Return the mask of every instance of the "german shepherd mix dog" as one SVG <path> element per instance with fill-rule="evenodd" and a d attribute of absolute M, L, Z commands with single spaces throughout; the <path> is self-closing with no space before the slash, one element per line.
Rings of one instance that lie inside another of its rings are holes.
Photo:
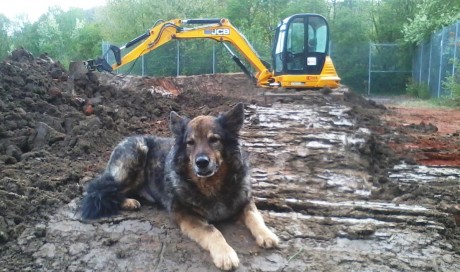
<path fill-rule="evenodd" d="M 220 269 L 229 270 L 238 267 L 239 261 L 236 253 L 223 236 L 210 222 L 241 218 L 254 237 L 258 245 L 265 248 L 272 248 L 277 246 L 279 238 L 267 228 L 261 215 L 255 205 L 251 195 L 251 187 L 248 163 L 240 147 L 238 138 L 244 119 L 243 103 L 216 117 L 208 116 L 199 116 L 191 120 L 174 112 L 170 113 L 170 126 L 175 138 L 163 138 L 152 136 L 137 136 L 126 138 L 114 149 L 104 173 L 89 184 L 81 205 L 82 219 L 93 219 L 116 214 L 121 209 L 132 210 L 139 209 L 141 203 L 125 195 L 135 193 L 150 201 L 156 202 L 165 207 L 183 232 L 203 248 L 209 251 L 215 265 Z"/>

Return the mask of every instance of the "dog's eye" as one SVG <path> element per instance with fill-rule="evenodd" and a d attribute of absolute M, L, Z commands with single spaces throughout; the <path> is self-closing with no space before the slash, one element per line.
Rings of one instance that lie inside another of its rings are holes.
<path fill-rule="evenodd" d="M 195 144 L 194 140 L 190 139 L 186 141 L 186 144 L 190 146 L 193 146 Z"/>
<path fill-rule="evenodd" d="M 210 138 L 208 139 L 211 144 L 216 143 L 219 141 L 219 138 L 214 136 L 210 136 L 212 137 L 208 137 Z"/>

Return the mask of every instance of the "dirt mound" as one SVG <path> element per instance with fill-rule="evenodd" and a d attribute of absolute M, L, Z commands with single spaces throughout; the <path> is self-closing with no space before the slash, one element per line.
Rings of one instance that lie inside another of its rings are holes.
<path fill-rule="evenodd" d="M 135 134 L 153 133 L 164 136 L 170 135 L 168 121 L 170 111 L 175 111 L 183 115 L 192 116 L 203 114 L 217 114 L 228 109 L 237 102 L 245 99 L 230 98 L 208 93 L 204 98 L 200 91 L 189 84 L 190 91 L 184 92 L 174 99 L 164 93 L 153 92 L 145 88 L 121 88 L 116 84 L 101 84 L 105 78 L 89 73 L 71 82 L 66 71 L 59 62 L 55 62 L 45 55 L 36 58 L 22 48 L 14 51 L 9 58 L 0 63 L 0 166 L 0 237 L 0 248 L 8 247 L 8 241 L 14 241 L 23 231 L 28 224 L 47 219 L 51 211 L 81 194 L 84 183 L 99 173 L 104 166 L 113 147 L 124 137 Z M 5 254 L 16 254 L 13 247 Z M 172 85 L 164 84 L 168 89 Z"/>
<path fill-rule="evenodd" d="M 50 208 L 69 201 L 82 193 L 81 181 L 86 177 L 91 177 L 103 167 L 114 145 L 127 135 L 149 133 L 165 136 L 170 134 L 167 121 L 170 111 L 174 110 L 183 115 L 194 116 L 201 114 L 215 114 L 227 110 L 235 103 L 245 99 L 236 99 L 210 94 L 203 97 L 199 90 L 185 92 L 174 99 L 143 89 L 123 89 L 111 84 L 103 85 L 97 76 L 90 73 L 74 82 L 69 81 L 67 73 L 60 63 L 55 62 L 45 55 L 35 59 L 28 51 L 20 49 L 14 51 L 11 57 L 0 63 L 0 165 L 0 242 L 5 242 L 18 236 L 24 228 L 23 223 L 41 219 L 47 216 Z"/>

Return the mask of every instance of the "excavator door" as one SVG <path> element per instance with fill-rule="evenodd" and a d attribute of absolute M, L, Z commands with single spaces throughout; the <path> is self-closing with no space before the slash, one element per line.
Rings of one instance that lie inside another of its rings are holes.
<path fill-rule="evenodd" d="M 325 86 L 334 87 L 338 84 L 339 80 L 334 67 L 328 55 L 329 43 L 329 30 L 327 22 L 323 16 L 316 14 L 296 14 L 281 21 L 277 28 L 272 54 L 273 60 L 274 76 L 283 81 L 281 85 L 286 87 L 301 88 L 316 87 L 321 88 Z M 330 81 L 333 77 L 335 80 Z"/>

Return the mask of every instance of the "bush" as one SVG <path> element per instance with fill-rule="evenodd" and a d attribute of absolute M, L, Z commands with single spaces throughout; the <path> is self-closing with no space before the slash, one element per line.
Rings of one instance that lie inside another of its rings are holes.
<path fill-rule="evenodd" d="M 408 95 L 416 98 L 425 99 L 429 99 L 430 97 L 430 92 L 428 84 L 422 82 L 420 83 L 412 79 L 410 79 L 408 83 L 406 85 L 406 91 Z"/>
<path fill-rule="evenodd" d="M 448 76 L 450 77 L 446 77 L 445 81 L 442 82 L 443 86 L 445 89 L 450 91 L 452 97 L 455 98 L 460 98 L 460 76 Z"/>
<path fill-rule="evenodd" d="M 445 89 L 450 91 L 452 99 L 453 98 L 460 99 L 460 62 L 456 61 L 454 63 L 457 74 L 452 75 L 447 77 L 446 78 L 442 83 L 442 84 Z"/>

